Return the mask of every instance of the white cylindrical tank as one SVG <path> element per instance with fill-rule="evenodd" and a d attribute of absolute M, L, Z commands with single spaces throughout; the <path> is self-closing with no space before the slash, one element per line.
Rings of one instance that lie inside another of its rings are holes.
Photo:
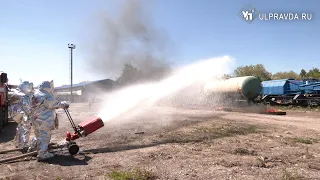
<path fill-rule="evenodd" d="M 261 83 L 259 79 L 253 76 L 242 76 L 244 77 L 239 77 L 231 78 L 224 80 L 215 81 L 209 82 L 204 85 L 204 92 L 207 94 L 238 94 L 248 99 L 253 99 L 257 97 L 260 93 L 262 89 Z"/>

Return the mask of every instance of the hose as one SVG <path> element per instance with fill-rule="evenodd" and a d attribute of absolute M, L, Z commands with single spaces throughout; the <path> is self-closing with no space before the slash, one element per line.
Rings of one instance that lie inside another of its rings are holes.
<path fill-rule="evenodd" d="M 8 162 L 19 159 L 30 156 L 37 155 L 37 151 L 33 151 L 33 152 L 28 153 L 18 156 L 8 158 L 0 160 L 0 164 L 3 163 Z"/>
<path fill-rule="evenodd" d="M 17 149 L 12 149 L 8 150 L 0 151 L 0 154 L 4 154 L 10 152 L 21 151 L 21 149 L 19 148 L 15 148 Z"/>

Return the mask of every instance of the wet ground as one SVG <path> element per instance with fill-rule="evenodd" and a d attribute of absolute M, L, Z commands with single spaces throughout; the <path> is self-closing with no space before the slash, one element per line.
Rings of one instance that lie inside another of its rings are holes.
<path fill-rule="evenodd" d="M 105 127 L 84 138 L 79 139 L 76 141 L 81 148 L 81 153 L 72 157 L 65 151 L 56 152 L 56 157 L 48 162 L 37 162 L 34 158 L 6 164 L 0 164 L 0 178 L 15 179 L 111 179 L 117 177 L 133 176 L 134 172 L 136 177 L 148 179 L 246 179 L 320 179 L 320 153 L 319 149 L 320 131 L 320 112 L 304 112 L 290 111 L 284 116 L 279 116 L 250 113 L 228 112 L 215 111 L 208 108 L 182 108 L 158 106 L 149 109 L 143 114 L 123 117 L 113 121 L 105 122 Z M 72 104 L 70 108 L 71 115 L 77 123 L 84 121 L 97 113 L 93 110 L 89 110 L 87 104 Z M 63 111 L 58 111 L 60 122 L 59 129 L 53 131 L 53 142 L 59 142 L 65 138 L 65 131 L 73 131 Z M 14 123 L 11 123 L 0 136 L 0 150 L 13 148 Z M 18 155 L 20 153 L 10 153 L 8 154 L 0 154 L 0 159 Z"/>

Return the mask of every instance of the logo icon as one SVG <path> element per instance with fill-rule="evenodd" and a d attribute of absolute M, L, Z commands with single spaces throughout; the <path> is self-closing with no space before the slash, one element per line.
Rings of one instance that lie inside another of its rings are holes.
<path fill-rule="evenodd" d="M 252 23 L 254 19 L 258 16 L 260 12 L 258 11 L 250 5 L 247 4 L 247 5 L 238 12 L 238 16 L 250 24 L 251 23 Z"/>

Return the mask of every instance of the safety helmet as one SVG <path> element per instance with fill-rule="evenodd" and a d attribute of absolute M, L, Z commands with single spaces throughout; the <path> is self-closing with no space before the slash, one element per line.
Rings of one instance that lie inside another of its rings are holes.
<path fill-rule="evenodd" d="M 53 80 L 51 81 L 44 81 L 37 87 L 41 90 L 42 90 L 46 91 L 50 93 L 53 93 L 54 91 L 54 85 Z"/>
<path fill-rule="evenodd" d="M 33 83 L 31 83 L 28 81 L 23 81 L 19 86 L 19 88 L 23 93 L 28 94 L 32 92 L 33 90 Z"/>

